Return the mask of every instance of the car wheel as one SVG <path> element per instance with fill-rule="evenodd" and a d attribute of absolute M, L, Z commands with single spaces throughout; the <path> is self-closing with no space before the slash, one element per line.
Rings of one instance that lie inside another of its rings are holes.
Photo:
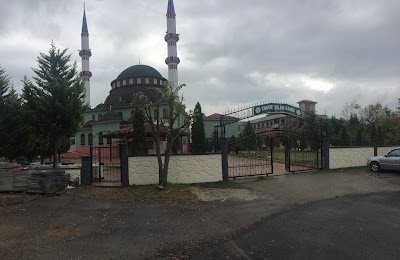
<path fill-rule="evenodd" d="M 371 162 L 370 166 L 372 171 L 375 172 L 379 172 L 381 169 L 380 164 L 378 162 L 374 161 L 372 162 Z"/>

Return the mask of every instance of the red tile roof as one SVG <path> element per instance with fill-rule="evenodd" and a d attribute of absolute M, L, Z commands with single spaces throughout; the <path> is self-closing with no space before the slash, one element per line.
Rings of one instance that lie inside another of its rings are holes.
<path fill-rule="evenodd" d="M 220 120 L 221 118 L 221 116 L 223 116 L 223 120 L 229 119 L 230 120 L 235 120 L 239 121 L 240 119 L 235 117 L 227 116 L 222 115 L 222 114 L 215 113 L 211 115 L 204 118 L 204 120 Z"/>
<path fill-rule="evenodd" d="M 318 102 L 310 100 L 302 100 L 296 103 L 314 103 L 314 104 L 318 103 Z"/>

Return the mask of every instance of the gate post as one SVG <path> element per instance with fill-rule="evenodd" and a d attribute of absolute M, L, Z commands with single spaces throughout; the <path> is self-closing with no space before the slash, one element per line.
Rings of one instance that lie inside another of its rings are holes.
<path fill-rule="evenodd" d="M 323 168 L 324 170 L 328 170 L 330 169 L 329 156 L 329 147 L 330 149 L 329 139 L 330 138 L 326 137 L 324 138 L 323 139 Z"/>
<path fill-rule="evenodd" d="M 129 186 L 129 177 L 128 158 L 128 146 L 126 143 L 122 143 L 121 145 L 120 143 L 120 155 L 121 173 L 121 178 L 122 186 L 125 187 Z"/>
<path fill-rule="evenodd" d="M 91 171 L 90 161 L 91 161 L 89 156 L 82 156 L 81 159 L 81 167 L 80 171 L 81 185 L 84 186 L 89 186 L 92 184 Z"/>
<path fill-rule="evenodd" d="M 221 148 L 222 169 L 222 178 L 224 182 L 227 182 L 229 180 L 228 165 L 228 146 L 227 141 L 225 137 L 223 137 L 220 142 Z"/>

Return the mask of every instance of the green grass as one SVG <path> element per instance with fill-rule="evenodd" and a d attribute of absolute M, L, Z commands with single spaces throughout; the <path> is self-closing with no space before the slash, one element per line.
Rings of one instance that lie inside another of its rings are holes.
<path fill-rule="evenodd" d="M 292 164 L 299 163 L 297 164 L 302 164 L 305 166 L 316 166 L 317 156 L 317 152 L 313 151 L 291 151 L 290 154 L 291 157 L 290 160 Z M 237 155 L 238 157 L 249 158 L 254 158 L 259 159 L 270 160 L 271 156 L 271 155 L 270 151 L 252 151 L 250 152 L 240 153 Z M 273 161 L 276 162 L 285 163 L 285 151 L 283 150 L 273 150 L 272 157 L 273 155 Z M 322 159 L 321 158 L 321 154 L 319 152 L 318 157 L 319 155 L 318 160 Z"/>

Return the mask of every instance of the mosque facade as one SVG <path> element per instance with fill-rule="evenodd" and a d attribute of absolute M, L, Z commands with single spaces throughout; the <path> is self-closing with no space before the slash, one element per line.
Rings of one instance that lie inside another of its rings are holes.
<path fill-rule="evenodd" d="M 119 143 L 122 139 L 128 143 L 132 137 L 133 133 L 132 125 L 136 106 L 133 99 L 136 92 L 144 92 L 150 100 L 156 98 L 159 89 L 164 89 L 167 84 L 175 88 L 178 86 L 178 65 L 181 61 L 177 56 L 177 43 L 180 37 L 176 32 L 176 17 L 173 0 L 169 0 L 167 10 L 167 31 L 164 38 L 167 44 L 168 54 L 165 62 L 168 67 L 168 79 L 164 78 L 157 70 L 150 66 L 146 65 L 134 65 L 125 69 L 110 83 L 111 89 L 104 102 L 94 107 L 87 110 L 84 114 L 81 130 L 71 140 L 71 152 L 76 152 L 79 154 L 89 154 L 91 145 L 97 146 L 102 145 L 111 145 Z M 89 69 L 89 61 L 92 54 L 89 45 L 89 34 L 86 16 L 84 9 L 81 37 L 81 45 L 82 49 L 78 52 L 82 59 L 82 70 L 80 74 L 85 84 L 86 94 L 85 104 L 90 105 L 90 79 L 92 75 Z M 152 136 L 150 125 L 145 125 L 149 155 L 156 151 Z M 158 111 L 154 108 L 153 110 L 153 119 L 156 115 L 165 118 L 167 114 L 166 106 L 161 104 Z M 189 147 L 187 134 L 182 134 L 180 152 L 187 152 Z M 161 151 L 165 150 L 166 143 L 165 136 L 160 136 L 161 142 Z"/>

